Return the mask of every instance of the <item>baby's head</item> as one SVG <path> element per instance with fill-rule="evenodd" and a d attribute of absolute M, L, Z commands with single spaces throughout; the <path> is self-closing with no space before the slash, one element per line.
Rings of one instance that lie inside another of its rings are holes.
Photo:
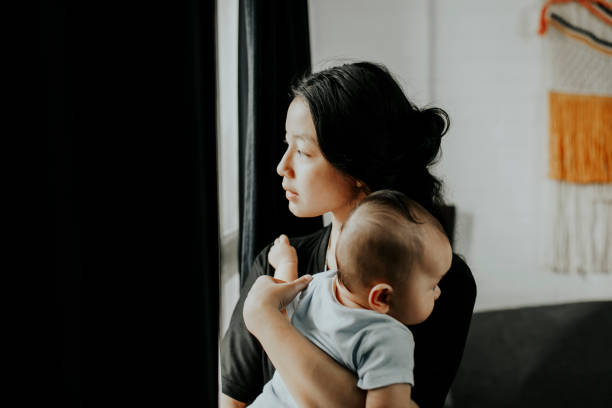
<path fill-rule="evenodd" d="M 344 223 L 336 249 L 339 283 L 351 293 L 358 303 L 371 309 L 391 316 L 405 324 L 411 325 L 423 322 L 432 312 L 435 300 L 440 296 L 440 289 L 437 284 L 449 269 L 452 261 L 452 250 L 448 239 L 440 223 L 420 205 L 399 192 L 390 190 L 382 190 L 371 194 L 362 201 Z"/>

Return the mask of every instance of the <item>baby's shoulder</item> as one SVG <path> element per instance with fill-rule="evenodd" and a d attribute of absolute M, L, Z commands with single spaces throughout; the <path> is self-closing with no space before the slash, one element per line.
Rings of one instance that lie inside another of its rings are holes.
<path fill-rule="evenodd" d="M 299 297 L 303 298 L 308 296 L 312 296 L 316 293 L 318 298 L 328 294 L 330 291 L 331 285 L 333 285 L 333 280 L 336 275 L 336 271 L 321 271 L 323 272 L 316 273 L 312 275 L 312 279 L 308 286 L 304 289 Z"/>

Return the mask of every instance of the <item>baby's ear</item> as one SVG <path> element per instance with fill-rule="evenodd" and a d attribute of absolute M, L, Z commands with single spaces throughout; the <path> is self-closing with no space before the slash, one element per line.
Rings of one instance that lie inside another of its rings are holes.
<path fill-rule="evenodd" d="M 389 284 L 385 283 L 378 283 L 371 288 L 368 295 L 368 301 L 369 307 L 373 310 L 383 314 L 387 314 L 389 310 L 391 296 L 393 292 L 393 288 Z"/>

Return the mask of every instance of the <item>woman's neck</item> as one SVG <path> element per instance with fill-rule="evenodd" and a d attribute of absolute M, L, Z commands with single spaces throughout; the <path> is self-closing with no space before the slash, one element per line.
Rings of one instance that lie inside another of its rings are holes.
<path fill-rule="evenodd" d="M 336 257 L 335 257 L 337 241 L 343 224 L 349 216 L 354 207 L 367 195 L 361 191 L 354 201 L 347 205 L 341 208 L 331 212 L 332 219 L 331 221 L 332 227 L 329 240 L 326 258 L 326 262 L 328 269 L 337 269 Z"/>
<path fill-rule="evenodd" d="M 337 265 L 335 256 L 335 252 L 338 239 L 342 226 L 343 222 L 345 221 L 346 217 L 341 218 L 336 216 L 336 214 L 332 213 L 332 222 L 331 220 L 332 227 L 330 235 L 328 244 L 328 248 L 326 256 L 326 261 L 328 269 L 337 269 Z"/>

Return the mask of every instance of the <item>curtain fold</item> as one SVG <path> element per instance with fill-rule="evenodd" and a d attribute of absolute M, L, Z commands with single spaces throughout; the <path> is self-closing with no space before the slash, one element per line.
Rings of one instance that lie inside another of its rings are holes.
<path fill-rule="evenodd" d="M 299 219 L 291 214 L 281 186 L 281 179 L 276 172 L 276 167 L 284 152 L 285 117 L 290 101 L 289 92 L 291 82 L 311 70 L 307 0 L 287 1 L 279 0 L 271 1 L 239 0 L 239 165 L 240 183 L 239 187 L 240 237 L 239 255 L 241 287 L 245 280 L 255 256 L 282 232 L 290 237 L 307 234 L 323 226 L 322 217 Z"/>
<path fill-rule="evenodd" d="M 54 235 L 48 245 L 54 252 L 54 303 L 46 306 L 54 312 L 53 332 L 45 333 L 45 339 L 58 339 L 59 346 L 54 348 L 57 370 L 48 382 L 58 381 L 54 405 L 65 407 L 131 405 L 216 406 L 218 397 L 219 243 L 216 149 L 216 89 L 215 2 L 192 1 L 167 4 L 94 4 L 66 1 L 42 2 L 40 8 L 42 103 L 44 110 L 40 118 L 48 144 L 48 179 Z"/>

